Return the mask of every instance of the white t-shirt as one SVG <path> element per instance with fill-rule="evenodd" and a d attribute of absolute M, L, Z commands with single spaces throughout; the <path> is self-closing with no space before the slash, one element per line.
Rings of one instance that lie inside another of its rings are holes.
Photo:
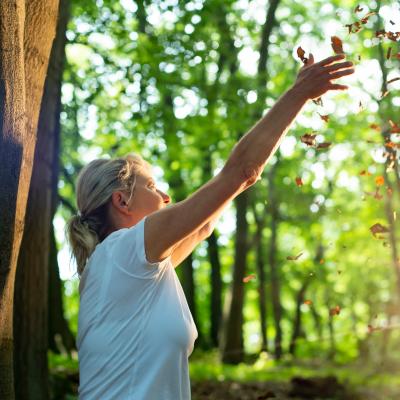
<path fill-rule="evenodd" d="M 198 334 L 181 285 L 169 257 L 158 263 L 149 263 L 146 258 L 144 247 L 144 218 L 133 227 L 121 229 L 113 233 L 97 246 L 86 265 L 79 284 L 80 302 L 77 343 L 80 375 L 79 396 L 81 400 L 185 400 L 191 399 L 188 360 Z"/>

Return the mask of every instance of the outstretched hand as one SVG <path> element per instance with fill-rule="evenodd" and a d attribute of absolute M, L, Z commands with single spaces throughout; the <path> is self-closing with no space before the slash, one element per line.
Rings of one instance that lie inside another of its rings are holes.
<path fill-rule="evenodd" d="M 348 86 L 334 83 L 332 81 L 354 73 L 353 63 L 349 61 L 341 62 L 337 62 L 344 59 L 345 55 L 342 54 L 329 57 L 316 63 L 315 64 L 313 54 L 311 54 L 305 65 L 300 69 L 294 86 L 308 99 L 314 99 L 319 97 L 330 90 L 344 90 L 348 89 Z"/>

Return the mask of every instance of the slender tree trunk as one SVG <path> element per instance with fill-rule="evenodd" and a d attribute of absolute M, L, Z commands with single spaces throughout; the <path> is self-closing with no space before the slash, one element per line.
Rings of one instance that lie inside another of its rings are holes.
<path fill-rule="evenodd" d="M 6 400 L 14 398 L 13 333 L 14 286 L 18 255 L 23 235 L 25 215 L 35 147 L 38 119 L 43 89 L 52 43 L 55 35 L 58 7 L 58 0 L 9 0 L 0 2 L 0 185 L 3 189 L 0 196 L 0 279 L 0 372 L 0 398 Z"/>
<path fill-rule="evenodd" d="M 294 356 L 296 349 L 297 341 L 300 336 L 301 332 L 301 306 L 304 302 L 305 295 L 307 288 L 309 284 L 309 280 L 304 281 L 300 289 L 297 294 L 296 299 L 296 305 L 295 316 L 293 324 L 292 336 L 289 349 L 289 353 Z"/>
<path fill-rule="evenodd" d="M 64 310 L 62 293 L 64 289 L 59 274 L 59 268 L 57 258 L 57 249 L 53 225 L 51 225 L 50 240 L 49 269 L 48 302 L 49 325 L 48 328 L 48 348 L 57 354 L 61 352 L 71 354 L 72 350 L 76 350 L 75 338 L 70 329 L 67 321 L 64 315 Z"/>
<path fill-rule="evenodd" d="M 256 222 L 256 228 L 255 239 L 254 244 L 256 248 L 256 259 L 258 279 L 258 291 L 259 295 L 258 297 L 259 303 L 260 317 L 261 351 L 268 351 L 267 323 L 267 309 L 266 298 L 265 285 L 266 287 L 265 270 L 264 266 L 265 264 L 263 246 L 262 234 L 264 226 L 264 222 L 262 218 L 258 217 L 256 209 L 254 202 L 253 203 L 253 212 L 254 218 Z"/>
<path fill-rule="evenodd" d="M 233 279 L 231 292 L 227 298 L 227 308 L 228 312 L 224 326 L 224 340 L 222 344 L 222 362 L 227 363 L 236 364 L 242 362 L 244 357 L 243 334 L 242 328 L 243 324 L 244 285 L 243 280 L 245 275 L 246 267 L 247 244 L 248 224 L 246 218 L 246 213 L 249 193 L 245 191 L 235 198 L 237 227 L 236 232 L 234 264 L 233 269 Z"/>
<path fill-rule="evenodd" d="M 208 245 L 208 254 L 211 267 L 211 306 L 210 304 L 211 312 L 211 321 L 210 334 L 211 344 L 215 347 L 219 347 L 219 336 L 222 314 L 222 290 L 221 267 L 219 255 L 219 251 L 217 241 L 217 236 L 214 231 L 207 239 Z"/>
<path fill-rule="evenodd" d="M 274 341 L 275 345 L 274 352 L 276 359 L 280 359 L 282 355 L 282 336 L 281 321 L 283 312 L 280 297 L 280 281 L 277 262 L 276 258 L 278 250 L 277 242 L 279 217 L 278 207 L 276 203 L 275 188 L 275 181 L 274 183 L 275 172 L 280 159 L 278 159 L 275 165 L 272 166 L 268 178 L 269 186 L 268 184 L 269 192 L 269 203 L 271 207 L 271 224 L 270 228 L 271 234 L 269 248 L 269 259 L 270 271 L 271 287 L 272 303 L 275 331 L 275 337 Z"/>

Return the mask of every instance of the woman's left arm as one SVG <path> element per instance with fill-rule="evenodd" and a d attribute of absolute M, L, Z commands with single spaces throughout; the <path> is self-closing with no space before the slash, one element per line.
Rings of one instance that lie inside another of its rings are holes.
<path fill-rule="evenodd" d="M 171 256 L 172 264 L 175 268 L 185 259 L 191 254 L 194 249 L 200 242 L 209 237 L 212 233 L 214 229 L 217 219 L 217 218 L 206 224 L 197 231 L 180 242 L 176 247 Z"/>

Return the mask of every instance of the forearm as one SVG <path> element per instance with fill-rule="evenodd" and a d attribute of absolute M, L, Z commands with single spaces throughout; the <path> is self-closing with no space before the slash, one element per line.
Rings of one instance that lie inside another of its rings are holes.
<path fill-rule="evenodd" d="M 235 146 L 226 164 L 227 165 L 234 165 L 240 168 L 240 170 L 246 169 L 245 173 L 249 179 L 256 173 L 259 175 L 270 158 L 274 154 L 282 140 L 295 118 L 301 110 L 306 102 L 306 97 L 295 87 L 293 87 L 282 96 L 268 113 L 244 136 L 240 140 Z"/>

